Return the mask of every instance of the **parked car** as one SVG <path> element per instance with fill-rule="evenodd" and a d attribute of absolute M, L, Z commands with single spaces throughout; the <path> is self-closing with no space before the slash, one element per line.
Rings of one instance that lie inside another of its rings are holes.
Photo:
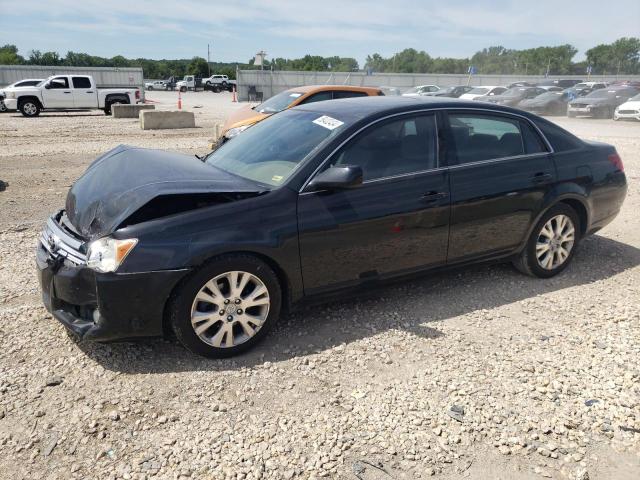
<path fill-rule="evenodd" d="M 197 77 L 193 75 L 187 75 L 181 80 L 176 82 L 176 88 L 181 92 L 186 92 L 190 90 L 196 91 L 198 88 L 203 88 L 203 84 L 202 79 Z"/>
<path fill-rule="evenodd" d="M 541 115 L 565 115 L 567 111 L 567 105 L 571 98 L 567 91 L 550 91 L 541 94 L 533 98 L 523 100 L 518 104 L 518 108 Z"/>
<path fill-rule="evenodd" d="M 546 92 L 546 90 L 540 87 L 514 87 L 502 93 L 502 94 L 484 98 L 476 99 L 492 103 L 508 106 L 517 106 L 522 100 L 534 98 L 541 94 Z"/>
<path fill-rule="evenodd" d="M 462 94 L 459 98 L 466 100 L 480 100 L 485 99 L 479 97 L 490 97 L 504 93 L 507 89 L 506 87 L 498 86 L 478 86 L 480 87 L 475 87 L 467 93 Z"/>
<path fill-rule="evenodd" d="M 222 90 L 232 91 L 236 86 L 236 80 L 230 80 L 227 75 L 213 75 L 208 78 L 203 80 L 205 90 L 219 91 Z"/>
<path fill-rule="evenodd" d="M 401 95 L 408 97 L 416 97 L 426 95 L 429 93 L 439 91 L 440 87 L 433 85 L 423 85 L 419 86 L 416 86 L 408 90 Z"/>
<path fill-rule="evenodd" d="M 220 137 L 214 148 L 224 143 L 258 122 L 275 113 L 299 105 L 328 100 L 367 96 L 379 96 L 384 95 L 380 88 L 370 87 L 360 87 L 344 85 L 312 85 L 293 88 L 280 93 L 255 106 L 248 105 L 232 113 L 226 120 L 222 128 Z"/>
<path fill-rule="evenodd" d="M 147 82 L 145 84 L 145 89 L 150 90 L 148 91 L 159 90 L 167 90 L 167 86 L 164 80 L 158 80 L 157 81 Z"/>
<path fill-rule="evenodd" d="M 135 88 L 118 88 L 98 89 L 92 76 L 80 75 L 59 75 L 52 76 L 32 87 L 17 87 L 5 89 L 5 104 L 8 110 L 18 110 L 26 117 L 34 117 L 39 115 L 42 110 L 97 109 L 102 109 L 107 115 L 111 113 L 111 106 L 115 104 L 134 104 L 140 100 L 140 91 Z"/>
<path fill-rule="evenodd" d="M 300 105 L 266 119 L 203 159 L 177 153 L 120 146 L 95 160 L 69 190 L 65 208 L 48 219 L 37 248 L 36 261 L 44 305 L 65 327 L 84 339 L 104 341 L 161 335 L 170 328 L 190 351 L 210 357 L 226 357 L 247 350 L 264 337 L 283 311 L 324 296 L 344 294 L 422 272 L 486 260 L 512 261 L 525 273 L 546 279 L 563 271 L 571 261 L 582 238 L 604 227 L 617 216 L 628 189 L 621 159 L 612 145 L 581 140 L 551 122 L 519 110 L 451 99 L 355 98 Z M 439 138 L 446 139 L 448 149 L 438 149 Z"/>
<path fill-rule="evenodd" d="M 548 79 L 537 83 L 537 86 L 555 86 L 559 87 L 563 89 L 569 88 L 577 84 L 582 82 L 582 80 L 572 79 Z"/>
<path fill-rule="evenodd" d="M 44 80 L 42 79 L 24 79 L 9 85 L 4 88 L 9 89 L 23 87 L 29 87 L 37 85 Z M 5 91 L 0 89 L 0 112 L 6 112 L 7 108 L 4 102 L 5 96 Z"/>
<path fill-rule="evenodd" d="M 443 88 L 434 92 L 430 92 L 425 95 L 429 96 L 442 97 L 458 98 L 462 95 L 476 88 L 472 86 L 451 86 Z"/>
<path fill-rule="evenodd" d="M 508 89 L 516 87 L 530 87 L 537 86 L 536 84 L 531 82 L 525 81 L 517 81 L 506 85 L 507 90 Z"/>
<path fill-rule="evenodd" d="M 607 82 L 582 82 L 577 84 L 572 87 L 567 88 L 566 91 L 575 98 L 580 96 L 584 96 L 592 92 L 592 91 L 607 87 Z"/>
<path fill-rule="evenodd" d="M 390 96 L 398 96 L 402 95 L 402 94 L 401 90 L 397 87 L 389 86 L 379 86 L 380 91 L 385 95 Z"/>
<path fill-rule="evenodd" d="M 619 86 L 617 87 L 610 87 L 603 89 L 596 90 L 589 94 L 569 102 L 567 113 L 569 117 L 584 116 L 588 116 L 598 118 L 613 118 L 615 108 L 626 102 L 632 97 L 638 94 L 640 90 L 632 87 Z"/>
<path fill-rule="evenodd" d="M 620 105 L 615 109 L 613 118 L 614 120 L 627 119 L 631 119 L 640 120 L 640 92 L 638 94 L 631 98 L 626 102 Z"/>

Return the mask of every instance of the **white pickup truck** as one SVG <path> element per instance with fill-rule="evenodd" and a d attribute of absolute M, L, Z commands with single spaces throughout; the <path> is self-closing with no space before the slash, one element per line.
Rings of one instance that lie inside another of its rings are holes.
<path fill-rule="evenodd" d="M 5 96 L 4 102 L 7 110 L 18 110 L 26 117 L 33 117 L 38 116 L 41 110 L 102 109 L 108 116 L 111 112 L 111 106 L 115 104 L 132 104 L 140 102 L 140 91 L 136 88 L 115 88 L 101 89 L 97 88 L 93 77 L 82 75 L 59 75 L 49 77 L 33 87 L 8 88 L 4 90 Z"/>
<path fill-rule="evenodd" d="M 176 88 L 185 93 L 188 90 L 196 90 L 201 87 L 205 90 L 219 91 L 224 90 L 232 91 L 236 84 L 236 80 L 230 80 L 227 75 L 217 75 L 217 74 L 210 77 L 201 79 L 192 75 L 188 75 L 176 83 Z"/>

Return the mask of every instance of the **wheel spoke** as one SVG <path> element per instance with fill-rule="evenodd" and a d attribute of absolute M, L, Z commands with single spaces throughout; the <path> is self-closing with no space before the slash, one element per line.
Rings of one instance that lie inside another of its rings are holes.
<path fill-rule="evenodd" d="M 202 334 L 219 320 L 211 318 L 197 326 L 194 326 L 194 329 L 197 335 L 201 335 Z"/>
<path fill-rule="evenodd" d="M 219 298 L 217 299 L 211 295 L 201 290 L 198 294 L 196 298 L 197 300 L 211 304 L 212 304 L 217 306 L 219 303 L 221 299 Z"/>
<path fill-rule="evenodd" d="M 212 293 L 214 298 L 223 299 L 226 297 L 220 291 L 216 281 L 212 280 L 205 285 Z"/>
<path fill-rule="evenodd" d="M 210 343 L 212 345 L 219 348 L 222 347 L 222 343 L 225 338 L 231 329 L 231 324 L 225 322 L 220 328 L 220 330 L 211 338 Z M 225 346 L 229 346 L 228 341 L 225 341 Z"/>

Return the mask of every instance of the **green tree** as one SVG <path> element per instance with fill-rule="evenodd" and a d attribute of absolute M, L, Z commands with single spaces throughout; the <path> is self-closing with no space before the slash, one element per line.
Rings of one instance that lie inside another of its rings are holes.
<path fill-rule="evenodd" d="M 24 58 L 18 55 L 18 50 L 16 46 L 11 44 L 6 44 L 0 48 L 0 65 L 15 65 L 24 63 Z"/>

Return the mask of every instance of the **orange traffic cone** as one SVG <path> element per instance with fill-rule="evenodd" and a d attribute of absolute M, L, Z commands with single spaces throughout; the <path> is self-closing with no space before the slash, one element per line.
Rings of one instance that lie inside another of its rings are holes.
<path fill-rule="evenodd" d="M 236 88 L 237 87 L 233 86 L 232 91 L 233 93 L 232 102 L 237 102 L 236 93 Z"/>
<path fill-rule="evenodd" d="M 178 109 L 181 110 L 182 108 L 181 93 L 179 89 L 178 104 Z"/>

